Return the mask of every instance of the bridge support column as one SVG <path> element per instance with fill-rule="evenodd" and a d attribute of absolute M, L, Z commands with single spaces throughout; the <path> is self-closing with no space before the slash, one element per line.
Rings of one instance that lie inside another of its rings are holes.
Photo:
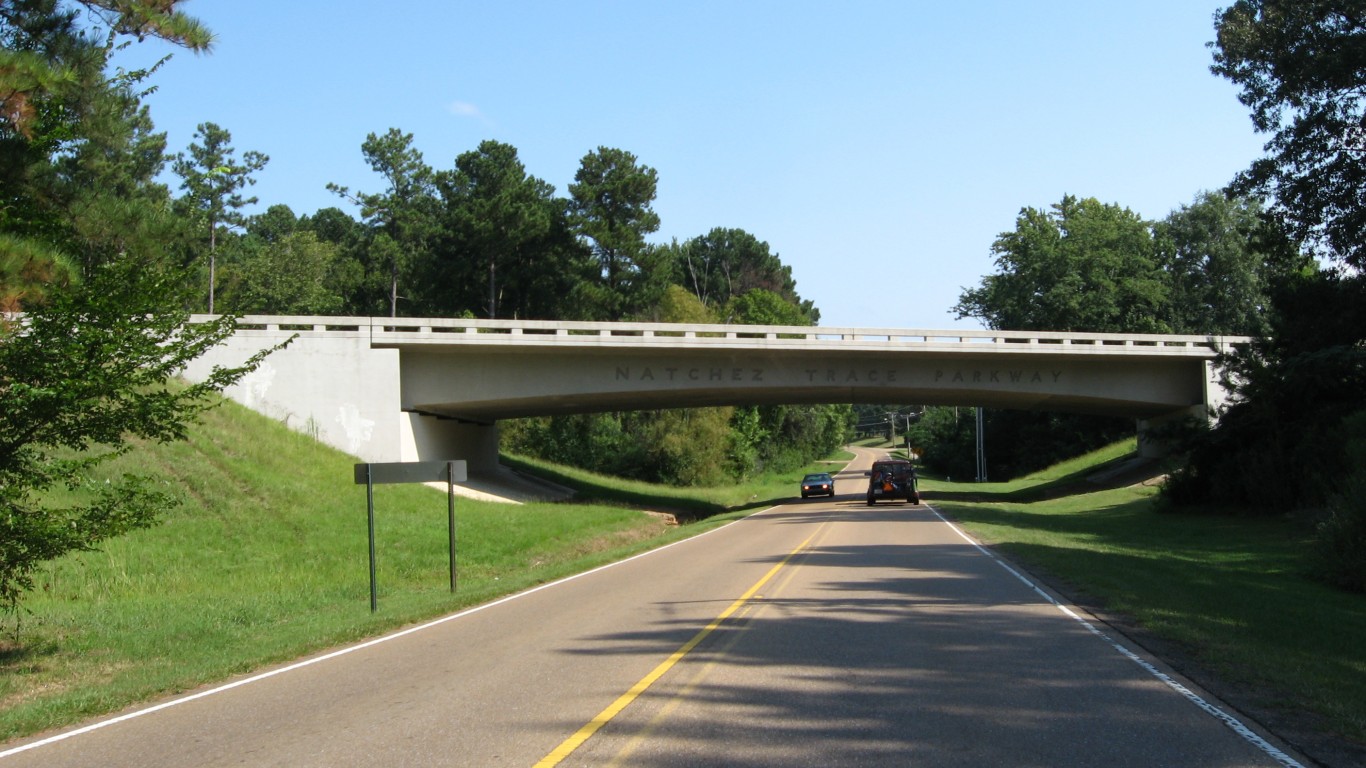
<path fill-rule="evenodd" d="M 1142 458 L 1161 458 L 1170 454 L 1171 444 L 1169 437 L 1169 431 L 1179 429 L 1183 421 L 1209 421 L 1210 415 L 1207 406 L 1199 405 L 1151 419 L 1141 419 L 1137 421 L 1138 453 Z"/>
<path fill-rule="evenodd" d="M 401 451 L 402 461 L 430 461 L 465 460 L 470 474 L 491 474 L 499 470 L 498 454 L 499 436 L 497 424 L 474 424 L 414 413 L 405 413 L 405 434 Z"/>

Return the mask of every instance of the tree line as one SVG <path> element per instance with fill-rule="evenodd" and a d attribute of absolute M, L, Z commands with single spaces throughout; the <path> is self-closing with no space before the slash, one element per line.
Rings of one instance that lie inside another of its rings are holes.
<path fill-rule="evenodd" d="M 791 270 L 767 244 L 744 230 L 719 227 L 681 243 L 653 244 L 646 240 L 661 224 L 654 207 L 658 173 L 625 150 L 601 146 L 584 156 L 565 197 L 557 196 L 554 186 L 529 173 L 512 145 L 490 139 L 457 156 L 449 169 L 433 169 L 414 146 L 414 136 L 396 128 L 366 137 L 359 150 L 380 181 L 373 192 L 329 183 L 328 188 L 360 212 L 359 220 L 335 206 L 299 217 L 285 204 L 270 205 L 261 215 L 245 216 L 240 209 L 258 201 L 240 194 L 269 158 L 247 151 L 239 164 L 228 130 L 210 122 L 200 125 L 187 152 L 178 155 L 173 167 L 182 182 L 175 204 L 207 229 L 199 241 L 200 281 L 206 285 L 210 312 L 590 320 L 659 320 L 669 287 L 683 287 L 702 304 L 707 321 L 812 324 L 820 319 L 816 307 L 798 296 Z"/>

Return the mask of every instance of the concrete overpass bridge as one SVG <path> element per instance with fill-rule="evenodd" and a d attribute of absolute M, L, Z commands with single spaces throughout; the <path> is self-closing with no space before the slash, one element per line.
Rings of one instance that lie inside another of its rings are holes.
<path fill-rule="evenodd" d="M 294 341 L 225 394 L 233 399 L 370 462 L 466 459 L 473 474 L 497 470 L 497 421 L 508 418 L 603 411 L 753 404 L 903 403 L 1091 413 L 1135 418 L 1140 435 L 1156 423 L 1189 415 L 1205 416 L 1222 403 L 1223 395 L 1212 367 L 1215 355 L 1244 338 L 955 330 L 947 331 L 810 327 L 392 318 L 245 316 L 235 336 L 185 371 L 189 379 L 201 378 L 213 364 L 236 365 L 256 351 L 294 336 Z"/>

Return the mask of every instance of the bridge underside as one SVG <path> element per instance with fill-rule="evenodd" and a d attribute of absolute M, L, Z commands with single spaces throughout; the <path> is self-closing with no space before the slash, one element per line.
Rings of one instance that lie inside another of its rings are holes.
<path fill-rule="evenodd" d="M 1095 360 L 1034 355 L 1008 356 L 830 354 L 814 364 L 811 355 L 782 354 L 690 355 L 680 352 L 646 354 L 574 349 L 563 353 L 479 355 L 410 349 L 403 352 L 401 398 L 405 411 L 482 424 L 526 416 L 732 405 L 854 403 L 905 403 L 1069 412 L 1152 419 L 1204 406 L 1207 374 L 1204 360 L 1171 358 Z"/>

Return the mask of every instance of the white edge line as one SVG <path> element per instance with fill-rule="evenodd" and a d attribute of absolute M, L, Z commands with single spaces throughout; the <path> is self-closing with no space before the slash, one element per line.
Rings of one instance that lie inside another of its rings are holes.
<path fill-rule="evenodd" d="M 989 550 L 985 548 L 930 505 L 926 505 L 936 516 L 967 542 L 1018 579 L 1049 603 L 1079 623 L 1094 635 L 1103 640 L 1118 652 L 1138 665 L 1154 677 L 1184 697 L 1199 708 L 1222 722 L 1240 736 L 1286 768 L 1305 768 L 1302 764 L 1268 742 L 1237 719 L 1212 704 L 1123 645 L 1101 631 L 1091 623 L 1054 598 Z"/>
<path fill-rule="evenodd" d="M 517 599 L 648 556 L 697 539 L 728 527 L 737 522 L 772 511 L 776 506 L 742 517 L 711 529 L 647 551 L 551 582 L 546 583 L 415 626 L 262 673 L 105 720 L 100 721 L 0 752 L 0 759 L 58 742 L 157 712 L 320 663 L 412 634 L 426 630 Z"/>

